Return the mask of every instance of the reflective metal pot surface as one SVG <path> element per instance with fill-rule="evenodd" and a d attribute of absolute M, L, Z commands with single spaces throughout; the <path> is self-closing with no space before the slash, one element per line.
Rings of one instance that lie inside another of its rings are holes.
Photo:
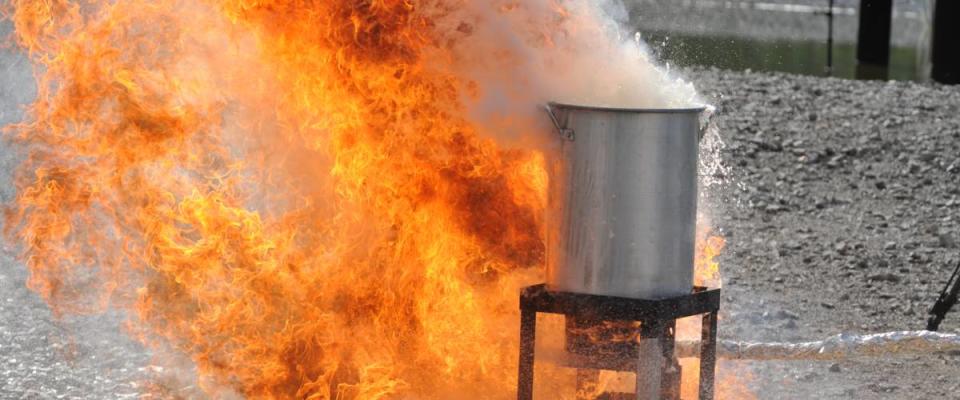
<path fill-rule="evenodd" d="M 548 230 L 548 258 L 547 283 L 550 289 L 612 296 L 653 299 L 689 294 L 693 284 L 697 196 L 697 169 L 701 108 L 685 109 L 620 109 L 587 107 L 551 103 L 547 109 L 560 134 L 559 159 L 551 163 L 550 220 L 552 224 Z"/>

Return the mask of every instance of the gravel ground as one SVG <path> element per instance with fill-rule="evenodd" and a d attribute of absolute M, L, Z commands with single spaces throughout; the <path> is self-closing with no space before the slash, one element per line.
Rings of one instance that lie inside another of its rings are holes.
<path fill-rule="evenodd" d="M 719 123 L 728 146 L 721 155 L 732 168 L 726 183 L 713 191 L 714 222 L 729 239 L 722 259 L 725 279 L 723 336 L 743 340 L 811 340 L 842 332 L 862 333 L 923 328 L 926 311 L 947 277 L 960 249 L 960 88 L 926 84 L 853 81 L 776 74 L 699 70 L 687 73 L 719 107 Z M 142 392 L 143 379 L 150 374 L 150 353 L 126 337 L 121 328 L 122 315 L 112 314 L 55 322 L 48 308 L 25 287 L 26 269 L 6 256 L 0 259 L 0 399 L 88 398 L 93 399 L 135 397 Z M 875 399 L 960 398 L 960 354 L 935 354 L 895 359 L 842 361 L 838 363 L 776 362 L 723 364 L 748 369 L 759 399 Z M 16 54 L 2 53 L 0 63 L 0 123 L 18 119 L 17 105 L 32 96 L 25 61 Z M 10 151 L 0 146 L 0 197 L 7 201 L 12 194 L 9 173 L 16 161 Z M 942 330 L 960 332 L 960 314 L 949 315 Z"/>
<path fill-rule="evenodd" d="M 718 106 L 722 134 L 728 146 L 721 155 L 732 170 L 726 185 L 710 194 L 715 207 L 714 222 L 729 240 L 722 257 L 727 318 L 721 322 L 721 335 L 744 340 L 815 340 L 841 332 L 866 333 L 925 328 L 926 313 L 960 256 L 960 87 L 898 82 L 872 82 L 760 73 L 701 70 L 687 73 Z M 846 361 L 838 363 L 772 362 L 752 363 L 759 398 L 876 399 L 960 398 L 960 354 L 937 354 L 897 359 Z M 941 328 L 945 332 L 960 331 L 960 316 L 951 313 Z"/>

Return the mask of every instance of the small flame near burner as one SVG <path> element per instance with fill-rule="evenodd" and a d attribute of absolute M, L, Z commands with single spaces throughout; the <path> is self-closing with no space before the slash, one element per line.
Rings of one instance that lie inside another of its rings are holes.
<path fill-rule="evenodd" d="M 535 106 L 549 100 L 648 107 L 685 106 L 697 101 L 693 87 L 656 67 L 617 24 L 624 12 L 610 1 L 424 1 L 174 0 L 56 1 L 12 0 L 3 9 L 15 27 L 14 38 L 34 62 L 37 94 L 23 121 L 6 128 L 6 137 L 23 155 L 16 172 L 17 195 L 5 208 L 5 234 L 31 272 L 28 285 L 59 315 L 100 313 L 109 308 L 128 310 L 130 332 L 158 354 L 157 361 L 189 359 L 199 391 L 186 396 L 335 399 L 416 398 L 510 398 L 516 387 L 518 288 L 542 280 L 548 130 Z M 698 260 L 716 280 L 714 257 L 723 241 L 703 233 Z"/>

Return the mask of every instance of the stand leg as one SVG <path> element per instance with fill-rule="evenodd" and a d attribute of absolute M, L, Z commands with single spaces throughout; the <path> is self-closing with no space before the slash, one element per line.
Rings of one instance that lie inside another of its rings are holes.
<path fill-rule="evenodd" d="M 536 314 L 535 310 L 521 309 L 520 343 L 518 377 L 518 387 L 517 400 L 533 400 L 534 357 L 536 328 Z"/>
<path fill-rule="evenodd" d="M 681 368 L 677 359 L 674 353 L 675 345 L 675 333 L 676 321 L 672 320 L 664 327 L 661 339 L 661 348 L 665 363 L 663 370 L 664 371 L 661 384 L 661 398 L 664 400 L 680 400 L 681 376 Z"/>
<path fill-rule="evenodd" d="M 661 340 L 664 328 L 662 321 L 643 321 L 641 327 L 641 338 L 638 345 L 637 363 L 636 400 L 659 400 L 662 386 L 661 382 L 664 363 L 662 345 Z"/>
<path fill-rule="evenodd" d="M 594 400 L 599 396 L 598 390 L 600 374 L 600 370 L 588 369 L 577 369 L 576 376 L 576 400 Z"/>
<path fill-rule="evenodd" d="M 717 316 L 716 311 L 703 315 L 702 325 L 700 375 L 699 400 L 714 400 L 714 387 L 716 359 L 716 354 Z"/>

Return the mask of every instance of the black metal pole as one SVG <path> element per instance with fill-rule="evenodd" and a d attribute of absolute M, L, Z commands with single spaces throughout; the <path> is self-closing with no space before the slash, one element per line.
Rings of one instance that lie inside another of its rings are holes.
<path fill-rule="evenodd" d="M 960 84 L 960 52 L 957 48 L 957 42 L 960 38 L 960 16 L 960 0 L 937 0 L 935 5 L 933 27 L 932 60 L 932 78 L 939 82 L 947 84 Z"/>
<path fill-rule="evenodd" d="M 828 27 L 827 50 L 827 64 L 826 69 L 827 75 L 832 75 L 833 69 L 833 51 L 834 29 L 833 18 L 834 20 L 834 0 L 830 0 L 827 12 Z"/>
<path fill-rule="evenodd" d="M 893 7 L 893 0 L 861 0 L 859 14 L 857 53 L 858 66 L 857 71 L 857 77 L 865 79 L 887 79 L 890 51 L 890 43 Z"/>
<path fill-rule="evenodd" d="M 949 311 L 957 302 L 960 295 L 960 266 L 960 261 L 956 267 L 934 305 L 929 312 L 928 324 L 926 329 L 929 331 L 937 331 L 941 323 Z"/>

